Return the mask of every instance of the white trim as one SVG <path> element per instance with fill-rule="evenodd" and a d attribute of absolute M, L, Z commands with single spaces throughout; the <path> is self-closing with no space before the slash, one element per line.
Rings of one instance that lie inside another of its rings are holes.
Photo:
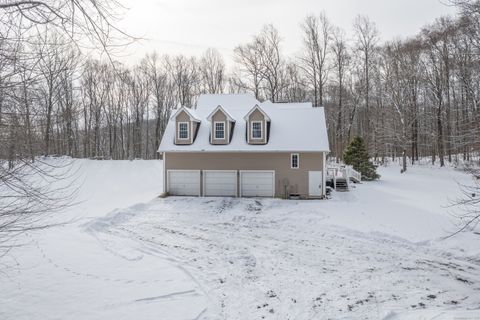
<path fill-rule="evenodd" d="M 327 196 L 326 195 L 326 152 L 323 152 L 323 159 L 322 168 L 323 176 L 322 189 L 323 197 Z"/>
<path fill-rule="evenodd" d="M 230 142 L 230 137 L 231 125 L 231 121 L 227 121 L 226 138 L 227 136 L 226 140 L 226 144 L 229 144 Z"/>
<path fill-rule="evenodd" d="M 191 128 L 192 126 L 188 124 L 193 122 L 182 121 L 180 122 L 181 121 L 177 122 L 177 140 L 183 140 L 181 141 L 190 140 L 190 132 L 192 128 Z M 187 137 L 185 138 L 181 138 L 180 135 L 180 125 L 183 124 L 187 124 Z"/>
<path fill-rule="evenodd" d="M 214 136 L 214 127 L 210 121 L 210 144 L 213 144 Z"/>
<path fill-rule="evenodd" d="M 203 184 L 204 174 L 202 170 L 197 170 L 201 173 L 199 173 L 200 177 L 199 176 L 200 182 L 199 180 L 200 185 L 199 190 L 199 197 L 204 197 L 204 191 Z"/>
<path fill-rule="evenodd" d="M 239 197 L 243 197 L 242 192 L 242 175 L 243 173 L 256 172 L 266 172 L 273 173 L 273 179 L 272 198 L 276 197 L 275 196 L 276 185 L 276 181 L 275 174 L 276 176 L 275 170 L 239 170 L 239 178 L 240 176 L 239 183 Z"/>
<path fill-rule="evenodd" d="M 290 153 L 294 152 L 305 153 L 319 153 L 330 152 L 323 150 L 294 150 L 296 151 L 290 150 L 252 150 L 248 149 L 242 150 L 225 148 L 220 150 L 187 150 L 173 149 L 163 150 L 159 152 L 182 153 L 237 153 Z M 221 145 L 224 146 L 226 145 Z"/>
<path fill-rule="evenodd" d="M 264 135 L 264 141 L 266 145 L 267 143 L 268 134 L 267 129 L 268 131 L 267 123 L 268 123 L 266 119 L 264 117 L 264 126 L 263 131 L 265 132 Z"/>
<path fill-rule="evenodd" d="M 166 194 L 167 192 L 167 180 L 166 163 L 166 152 L 164 152 L 162 157 L 163 167 L 163 193 Z"/>
<path fill-rule="evenodd" d="M 220 109 L 229 121 L 235 122 L 235 119 L 220 105 L 218 105 L 210 114 L 207 118 L 207 120 L 211 121 L 214 115 L 215 115 Z"/>
<path fill-rule="evenodd" d="M 248 121 L 250 116 L 255 110 L 259 110 L 263 115 L 265 120 L 268 121 L 270 121 L 270 119 L 266 113 L 257 103 L 244 117 L 244 120 L 247 121 Z"/>
<path fill-rule="evenodd" d="M 264 138 L 264 121 L 258 120 L 254 120 L 256 121 L 250 121 L 251 140 L 263 140 Z M 253 124 L 255 123 L 260 123 L 261 138 L 255 138 L 253 135 Z"/>
<path fill-rule="evenodd" d="M 319 198 L 323 197 L 325 192 L 324 187 L 325 187 L 325 183 L 324 179 L 325 175 L 325 170 L 309 170 L 308 173 L 307 185 L 308 189 L 308 197 L 312 199 Z M 321 177 L 322 181 L 321 182 L 321 192 L 320 196 L 316 195 L 312 195 L 310 188 L 310 174 L 312 173 L 316 173 L 319 172 L 322 174 Z"/>
<path fill-rule="evenodd" d="M 212 172 L 222 172 L 235 173 L 235 197 L 238 197 L 239 192 L 238 187 L 238 171 L 236 170 L 202 170 L 202 186 L 203 194 L 204 198 L 206 196 L 205 193 L 205 173 Z"/>
<path fill-rule="evenodd" d="M 193 121 L 190 121 L 190 127 L 189 138 L 190 144 L 193 144 Z"/>
<path fill-rule="evenodd" d="M 200 184 L 201 184 L 202 177 L 201 176 L 201 170 L 192 170 L 174 169 L 171 169 L 167 170 L 167 191 L 165 192 L 169 193 L 170 189 L 169 191 L 169 173 L 172 172 L 198 172 L 200 181 Z M 202 190 L 201 185 L 199 185 L 199 192 L 198 197 L 201 197 Z"/>
<path fill-rule="evenodd" d="M 214 121 L 213 125 L 214 137 L 213 139 L 216 140 L 225 140 L 226 138 L 226 121 Z M 217 131 L 216 124 L 223 124 L 223 134 L 224 134 L 223 138 L 217 138 L 216 133 Z"/>
<path fill-rule="evenodd" d="M 175 113 L 172 113 L 174 114 L 170 116 L 170 119 L 175 120 L 176 120 L 176 118 L 182 111 L 186 112 L 188 116 L 189 116 L 191 120 L 197 122 L 201 122 L 201 120 L 196 117 L 192 114 L 192 110 L 193 109 L 182 106 L 181 108 L 177 109 Z M 171 110 L 174 111 L 176 110 Z"/>
<path fill-rule="evenodd" d="M 290 156 L 290 168 L 293 169 L 299 169 L 300 167 L 300 154 L 298 153 L 291 153 Z M 293 167 L 293 156 L 297 156 L 297 166 L 295 167 Z"/>

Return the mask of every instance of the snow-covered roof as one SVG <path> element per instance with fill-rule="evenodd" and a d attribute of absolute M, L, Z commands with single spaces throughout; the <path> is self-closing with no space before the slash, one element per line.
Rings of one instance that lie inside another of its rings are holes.
<path fill-rule="evenodd" d="M 227 119 L 228 120 L 233 122 L 237 121 L 220 105 L 218 105 L 217 108 L 216 108 L 211 112 L 207 118 L 207 120 L 211 121 L 211 120 L 215 113 L 216 113 L 220 110 L 224 113 Z"/>
<path fill-rule="evenodd" d="M 256 100 L 254 96 L 250 94 L 202 94 L 199 98 L 197 102 L 197 109 L 202 109 L 207 108 L 212 110 L 220 104 L 224 109 L 228 111 L 236 109 L 248 109 L 248 111 L 256 104 L 260 104 L 259 100 Z"/>
<path fill-rule="evenodd" d="M 246 121 L 247 121 L 252 113 L 256 110 L 263 114 L 265 120 L 267 121 L 271 121 L 271 120 L 267 113 L 263 111 L 263 109 L 257 104 L 242 118 Z"/>
<path fill-rule="evenodd" d="M 171 115 L 170 120 L 175 119 L 180 112 L 185 111 L 190 117 L 193 121 L 197 122 L 201 122 L 201 118 L 198 115 L 196 111 L 196 110 L 190 108 L 182 107 L 178 107 L 180 108 L 176 109 L 172 116 Z"/>
<path fill-rule="evenodd" d="M 263 105 L 273 105 L 279 108 L 311 108 L 313 107 L 311 102 L 307 102 L 289 103 L 272 103 L 272 102 L 268 100 L 264 102 L 263 101 Z"/>
<path fill-rule="evenodd" d="M 308 152 L 329 151 L 329 147 L 324 108 L 313 108 L 310 103 L 273 103 L 269 101 L 261 103 L 250 94 L 232 94 L 218 95 L 208 94 L 199 96 L 196 110 L 189 109 L 193 115 L 201 121 L 195 141 L 190 145 L 178 145 L 174 144 L 175 130 L 175 117 L 170 118 L 158 150 L 160 152 L 240 152 L 244 151 L 259 152 L 291 151 L 302 152 Z M 264 145 L 252 145 L 247 143 L 245 135 L 246 129 L 246 122 L 244 118 L 255 106 L 257 105 L 270 117 L 270 133 L 268 143 Z M 225 145 L 214 145 L 210 144 L 211 123 L 208 119 L 209 115 L 220 105 L 236 122 L 231 142 Z"/>

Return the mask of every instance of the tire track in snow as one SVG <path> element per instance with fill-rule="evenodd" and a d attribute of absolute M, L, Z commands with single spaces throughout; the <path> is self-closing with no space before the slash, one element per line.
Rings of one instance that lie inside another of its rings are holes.
<path fill-rule="evenodd" d="M 453 284 L 441 282 L 435 266 L 419 268 L 417 262 L 422 259 L 443 263 L 447 254 L 429 245 L 413 243 L 387 235 L 375 233 L 364 233 L 319 223 L 324 217 L 315 218 L 314 212 L 301 212 L 295 211 L 279 212 L 274 200 L 210 200 L 185 198 L 182 203 L 177 199 L 163 199 L 152 202 L 147 212 L 132 217 L 129 221 L 111 225 L 107 229 L 113 236 L 131 238 L 134 234 L 140 251 L 167 256 L 178 262 L 180 267 L 189 266 L 185 270 L 204 292 L 214 307 L 207 310 L 209 315 L 232 319 L 260 317 L 271 318 L 315 318 L 321 312 L 324 316 L 356 313 L 360 318 L 379 313 L 380 307 L 396 310 L 433 306 L 442 307 L 449 301 L 458 300 L 458 308 L 477 301 L 473 299 L 461 300 Z M 461 266 L 471 262 L 453 257 L 447 260 Z M 456 285 L 466 288 L 470 285 L 457 281 Z M 451 270 L 450 280 L 456 273 Z M 474 274 L 477 281 L 480 275 Z M 267 205 L 258 206 L 265 201 Z M 417 269 L 409 268 L 412 264 Z"/>

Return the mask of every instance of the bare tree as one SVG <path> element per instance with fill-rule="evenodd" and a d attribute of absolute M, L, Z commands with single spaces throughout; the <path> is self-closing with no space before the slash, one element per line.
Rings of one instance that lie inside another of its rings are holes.
<path fill-rule="evenodd" d="M 259 40 L 256 36 L 252 42 L 236 47 L 234 51 L 234 59 L 238 67 L 238 73 L 235 77 L 231 79 L 236 87 L 251 91 L 257 99 L 261 99 L 261 85 L 264 79 L 265 72 L 263 71 L 264 66 L 261 55 L 261 45 Z"/>
<path fill-rule="evenodd" d="M 78 48 L 95 48 L 111 57 L 112 49 L 125 34 L 115 26 L 116 16 L 114 10 L 121 7 L 115 0 L 66 0 L 46 1 L 10 0 L 0 2 L 0 203 L 0 246 L 5 247 L 4 242 L 19 233 L 35 228 L 46 227 L 42 220 L 45 215 L 65 206 L 70 193 L 66 193 L 65 183 L 55 183 L 68 178 L 64 175 L 58 173 L 69 169 L 66 165 L 50 167 L 35 159 L 33 144 L 34 132 L 44 132 L 45 144 L 43 151 L 47 154 L 51 152 L 53 135 L 59 137 L 67 133 L 70 153 L 73 146 L 73 75 L 78 59 L 70 54 L 71 50 L 64 50 L 65 39 Z M 55 150 L 65 152 L 61 143 L 57 139 Z M 38 138 L 37 144 L 44 139 Z"/>
<path fill-rule="evenodd" d="M 281 101 L 292 101 L 299 102 L 308 100 L 307 80 L 305 78 L 302 71 L 299 67 L 297 63 L 293 62 L 287 62 L 286 67 L 286 71 L 282 82 L 284 86 L 281 93 Z"/>
<path fill-rule="evenodd" d="M 17 159 L 12 166 L 8 165 L 5 160 L 0 159 L 0 259 L 9 253 L 11 249 L 18 245 L 16 238 L 27 231 L 45 229 L 54 225 L 45 221 L 47 217 L 73 205 L 78 189 L 73 183 L 77 178 L 76 167 L 72 165 L 71 160 L 61 159 L 54 161 L 46 161 L 37 158 L 34 166 L 29 159 Z"/>
<path fill-rule="evenodd" d="M 440 161 L 440 167 L 445 165 L 445 150 L 450 148 L 445 146 L 445 135 L 449 136 L 450 130 L 450 87 L 449 80 L 450 76 L 449 55 L 447 44 L 449 40 L 451 30 L 446 26 L 444 20 L 439 20 L 439 24 L 428 29 L 424 29 L 423 34 L 424 40 L 427 45 L 427 53 L 428 59 L 426 63 L 426 79 L 432 95 L 435 110 L 436 130 L 436 145 L 438 154 Z M 445 122 L 447 122 L 447 130 L 445 130 Z M 444 114 L 447 115 L 447 119 L 444 119 Z"/>
<path fill-rule="evenodd" d="M 396 41 L 386 44 L 383 55 L 383 62 L 384 76 L 386 103 L 395 114 L 392 118 L 396 120 L 398 130 L 391 134 L 393 138 L 393 142 L 401 148 L 402 156 L 402 173 L 407 171 L 407 151 L 408 145 L 412 143 L 415 136 L 410 135 L 410 130 L 417 120 L 418 113 L 416 107 L 416 92 L 417 88 L 416 67 L 419 63 L 418 48 L 415 41 L 403 43 L 399 41 Z"/>
<path fill-rule="evenodd" d="M 158 148 L 169 118 L 171 108 L 176 105 L 175 101 L 174 88 L 166 70 L 160 65 L 160 60 L 157 54 L 155 53 L 146 56 L 143 63 L 150 83 L 150 89 L 153 102 L 153 113 L 155 117 L 155 129 L 152 150 Z M 156 157 L 160 156 L 155 152 Z"/>
<path fill-rule="evenodd" d="M 201 78 L 202 88 L 202 92 L 205 93 L 216 94 L 224 92 L 225 82 L 225 64 L 222 57 L 216 49 L 208 48 L 202 56 L 199 62 L 199 70 Z"/>
<path fill-rule="evenodd" d="M 188 58 L 182 55 L 172 57 L 166 56 L 165 59 L 166 68 L 174 84 L 178 100 L 183 106 L 192 106 L 194 99 L 194 97 L 197 93 L 199 86 L 199 78 L 197 61 L 194 57 Z"/>
<path fill-rule="evenodd" d="M 341 159 L 343 156 L 343 151 L 349 137 L 345 137 L 345 129 L 344 120 L 345 114 L 344 110 L 345 79 L 350 57 L 344 31 L 340 29 L 336 28 L 332 31 L 333 37 L 331 48 L 334 60 L 334 65 L 337 96 L 336 103 L 337 101 L 337 120 L 335 133 L 337 140 L 335 151 L 337 159 Z"/>
<path fill-rule="evenodd" d="M 473 177 L 473 184 L 464 185 L 460 185 L 463 196 L 452 203 L 453 207 L 457 210 L 453 211 L 453 215 L 457 220 L 459 229 L 448 236 L 449 237 L 454 236 L 464 231 L 476 229 L 480 221 L 480 170 L 472 167 L 467 167 L 465 171 Z"/>
<path fill-rule="evenodd" d="M 145 71 L 138 67 L 134 69 L 129 78 L 129 97 L 130 113 L 133 118 L 132 143 L 133 151 L 133 158 L 142 158 L 142 128 L 143 124 L 149 97 L 149 86 L 144 72 Z"/>
<path fill-rule="evenodd" d="M 306 17 L 302 26 L 304 42 L 304 55 L 300 58 L 302 67 L 306 74 L 310 84 L 313 89 L 313 100 L 314 106 L 322 106 L 324 103 L 324 88 L 328 79 L 328 75 L 330 67 L 328 63 L 328 57 L 330 49 L 330 45 L 332 38 L 332 26 L 324 13 L 322 13 L 318 16 L 311 15 Z"/>
<path fill-rule="evenodd" d="M 274 103 L 278 100 L 280 93 L 283 88 L 283 84 L 282 81 L 285 70 L 285 63 L 281 53 L 280 43 L 281 39 L 278 30 L 272 25 L 266 25 L 263 29 L 259 36 L 257 37 L 256 42 L 260 48 L 260 59 L 262 66 L 260 71 L 264 80 L 264 88 L 266 97 Z"/>
<path fill-rule="evenodd" d="M 90 48 L 95 47 L 110 56 L 114 48 L 126 44 L 134 39 L 116 26 L 119 18 L 118 11 L 124 8 L 118 0 L 58 0 L 54 1 L 30 0 L 9 0 L 0 3 L 0 24 L 7 26 L 12 25 L 23 31 L 20 33 L 34 43 L 36 38 L 47 32 L 58 33 L 70 38 L 73 43 L 82 48 Z"/>
<path fill-rule="evenodd" d="M 353 24 L 355 35 L 356 47 L 362 67 L 362 83 L 364 102 L 364 108 L 360 118 L 359 116 L 360 126 L 360 131 L 363 136 L 365 136 L 365 140 L 368 146 L 370 142 L 370 131 L 372 127 L 370 121 L 370 114 L 371 75 L 377 49 L 378 40 L 378 31 L 375 24 L 368 17 L 362 16 L 357 16 Z"/>

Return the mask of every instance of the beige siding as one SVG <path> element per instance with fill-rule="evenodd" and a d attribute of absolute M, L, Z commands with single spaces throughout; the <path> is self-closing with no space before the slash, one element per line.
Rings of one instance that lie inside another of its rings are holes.
<path fill-rule="evenodd" d="M 221 145 L 228 144 L 229 142 L 229 136 L 230 124 L 225 114 L 220 110 L 219 110 L 212 116 L 211 129 L 211 142 L 212 144 Z M 224 122 L 225 124 L 225 139 L 215 139 L 215 122 Z"/>
<path fill-rule="evenodd" d="M 248 124 L 247 126 L 248 130 L 248 135 L 249 143 L 252 144 L 266 144 L 267 138 L 267 123 L 264 116 L 259 110 L 255 110 L 250 114 Z M 262 129 L 263 135 L 262 139 L 253 139 L 252 136 L 252 122 L 254 122 L 255 121 L 261 121 L 262 125 Z"/>
<path fill-rule="evenodd" d="M 295 169 L 290 168 L 290 153 L 203 153 L 173 153 L 169 152 L 166 157 L 165 166 L 165 170 L 252 170 L 275 170 L 275 197 L 285 197 L 285 188 L 284 183 L 287 183 L 287 193 L 290 194 L 294 193 L 299 194 L 304 198 L 308 198 L 308 171 L 323 171 L 323 152 L 311 153 L 300 153 L 299 162 L 301 168 Z"/>

